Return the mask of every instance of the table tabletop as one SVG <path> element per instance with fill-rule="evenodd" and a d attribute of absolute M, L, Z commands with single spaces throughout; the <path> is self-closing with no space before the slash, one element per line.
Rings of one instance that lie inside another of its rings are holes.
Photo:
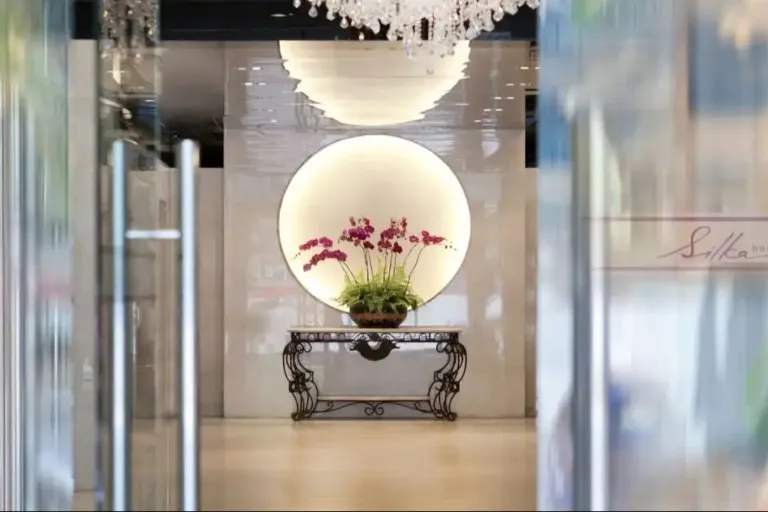
<path fill-rule="evenodd" d="M 383 329 L 351 327 L 294 327 L 288 328 L 288 333 L 308 333 L 326 334 L 362 333 L 382 333 L 395 334 L 399 333 L 406 334 L 433 333 L 461 333 L 465 329 L 461 327 L 430 326 L 409 326 L 390 329 Z"/>

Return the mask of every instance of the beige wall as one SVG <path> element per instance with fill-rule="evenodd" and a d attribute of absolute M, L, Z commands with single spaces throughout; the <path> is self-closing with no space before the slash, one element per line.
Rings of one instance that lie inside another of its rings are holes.
<path fill-rule="evenodd" d="M 137 241 L 131 243 L 128 255 L 129 268 L 128 299 L 131 305 L 132 340 L 135 346 L 135 416 L 142 418 L 167 417 L 176 415 L 176 405 L 178 341 L 176 325 L 178 317 L 177 280 L 179 255 L 177 243 L 163 241 Z M 203 417 L 221 417 L 223 410 L 222 362 L 223 358 L 222 293 L 222 200 L 223 174 L 221 169 L 199 169 L 197 185 L 197 232 L 198 340 L 200 352 L 200 409 Z M 131 225 L 138 228 L 159 229 L 178 225 L 174 214 L 178 209 L 175 169 L 154 172 L 134 171 L 128 175 L 128 206 Z"/>
<path fill-rule="evenodd" d="M 532 356 L 535 333 L 527 323 L 535 324 L 535 311 L 526 299 L 529 286 L 535 291 L 535 242 L 529 222 L 535 227 L 535 172 L 524 168 L 524 131 L 494 132 L 499 144 L 493 163 L 482 150 L 481 131 L 454 131 L 433 135 L 404 134 L 436 152 L 455 169 L 468 195 L 473 221 L 472 239 L 465 263 L 453 284 L 437 299 L 419 311 L 418 325 L 466 325 L 464 340 L 469 350 L 469 367 L 457 404 L 460 415 L 476 417 L 523 417 L 527 402 L 534 401 L 535 375 L 526 373 L 526 363 L 536 363 Z M 312 153 L 340 137 L 334 134 L 302 133 L 263 133 L 249 141 L 245 131 L 228 130 L 225 135 L 226 153 L 224 225 L 225 261 L 224 325 L 227 338 L 225 361 L 225 417 L 289 417 L 292 405 L 282 368 L 282 348 L 286 340 L 286 328 L 296 325 L 339 326 L 341 315 L 315 301 L 295 283 L 283 259 L 276 234 L 280 197 L 293 171 Z M 334 349 L 313 354 L 310 363 L 325 393 L 383 395 L 421 394 L 442 359 L 430 351 L 396 353 L 383 362 L 372 364 Z M 504 162 L 498 172 L 483 169 L 495 165 Z"/>
<path fill-rule="evenodd" d="M 205 417 L 221 417 L 224 411 L 223 364 L 224 357 L 223 296 L 224 256 L 223 229 L 223 200 L 224 174 L 221 169 L 201 169 L 198 187 L 198 300 L 200 359 L 200 386 L 201 414 Z"/>

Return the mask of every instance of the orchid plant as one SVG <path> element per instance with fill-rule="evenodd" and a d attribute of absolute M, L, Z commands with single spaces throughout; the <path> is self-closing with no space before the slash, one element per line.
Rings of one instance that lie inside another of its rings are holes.
<path fill-rule="evenodd" d="M 344 271 L 344 286 L 340 295 L 335 299 L 341 306 L 363 308 L 371 313 L 393 313 L 418 308 L 424 301 L 413 291 L 412 278 L 424 252 L 427 248 L 441 247 L 447 250 L 456 250 L 445 237 L 433 235 L 425 230 L 417 234 L 409 232 L 407 218 L 403 217 L 399 220 L 392 218 L 387 228 L 378 233 L 369 219 L 365 217 L 350 217 L 348 226 L 335 241 L 326 236 L 311 239 L 299 246 L 299 250 L 294 259 L 312 251 L 310 258 L 303 266 L 303 271 L 310 271 L 316 266 L 327 261 L 335 261 Z M 350 250 L 358 250 L 362 252 L 364 268 L 354 271 L 348 264 L 348 254 L 340 246 L 345 246 Z"/>

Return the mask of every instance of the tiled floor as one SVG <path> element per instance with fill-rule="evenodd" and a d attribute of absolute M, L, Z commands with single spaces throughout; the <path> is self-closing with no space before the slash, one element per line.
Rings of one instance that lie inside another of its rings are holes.
<path fill-rule="evenodd" d="M 452 424 L 426 421 L 316 421 L 297 424 L 287 421 L 220 420 L 204 423 L 202 430 L 202 509 L 210 510 L 536 510 L 536 449 L 535 426 L 530 421 L 462 420 Z M 158 435 L 143 435 L 137 438 L 135 464 L 137 475 L 134 482 L 135 494 L 143 497 L 134 504 L 135 510 L 163 508 L 165 482 L 175 482 L 174 470 L 162 469 L 164 457 L 157 457 L 174 441 L 166 438 L 158 442 Z M 85 494 L 78 496 L 78 510 L 87 509 L 91 498 Z"/>

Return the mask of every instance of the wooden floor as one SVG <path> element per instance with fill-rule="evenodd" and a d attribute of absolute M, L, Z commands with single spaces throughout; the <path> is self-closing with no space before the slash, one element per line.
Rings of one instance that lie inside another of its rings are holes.
<path fill-rule="evenodd" d="M 223 420 L 206 423 L 202 429 L 202 510 L 387 510 L 391 511 L 464 510 L 535 510 L 536 482 L 536 450 L 535 427 L 531 421 L 488 421 L 460 420 L 454 423 L 423 421 L 313 421 L 296 424 L 286 421 Z M 158 468 L 147 466 L 144 482 L 157 483 L 163 479 L 150 476 Z M 78 509 L 88 509 L 88 496 L 78 496 Z"/>

